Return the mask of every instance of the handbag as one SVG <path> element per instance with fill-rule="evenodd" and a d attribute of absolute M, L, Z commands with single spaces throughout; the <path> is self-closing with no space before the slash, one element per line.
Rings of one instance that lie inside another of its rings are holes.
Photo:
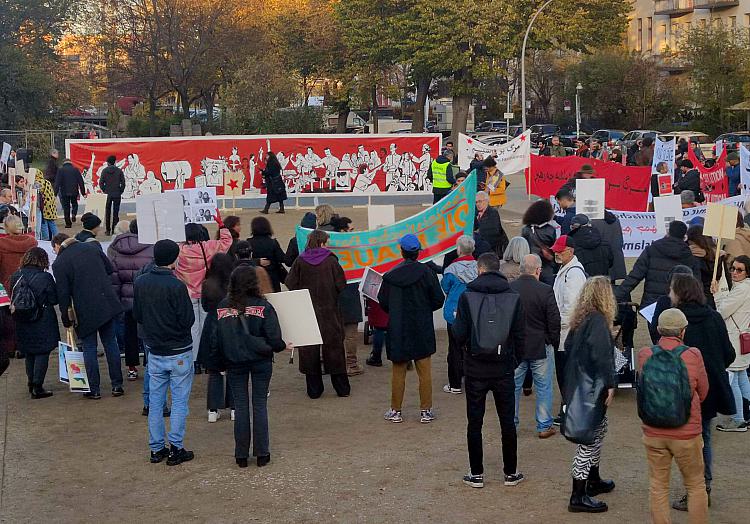
<path fill-rule="evenodd" d="M 606 392 L 605 384 L 600 378 L 594 378 L 579 367 L 578 379 L 572 394 L 569 398 L 563 414 L 561 426 L 561 434 L 568 440 L 576 444 L 591 445 L 595 442 L 597 430 L 605 415 L 606 409 L 603 397 Z"/>
<path fill-rule="evenodd" d="M 731 315 L 732 321 L 740 332 L 739 340 L 740 344 L 740 354 L 745 355 L 750 354 L 750 332 L 745 332 L 741 331 L 739 327 Z"/>

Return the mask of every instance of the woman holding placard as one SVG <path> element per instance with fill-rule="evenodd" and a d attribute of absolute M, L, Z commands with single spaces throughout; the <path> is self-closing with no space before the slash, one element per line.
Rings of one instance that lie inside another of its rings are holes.
<path fill-rule="evenodd" d="M 323 342 L 322 346 L 304 346 L 299 348 L 299 369 L 306 377 L 308 397 L 318 399 L 324 391 L 322 373 L 330 374 L 332 384 L 339 397 L 350 396 L 350 386 L 347 374 L 344 340 L 344 325 L 338 305 L 339 296 L 346 286 L 346 278 L 337 258 L 327 247 L 329 236 L 325 231 L 315 230 L 309 236 L 305 250 L 294 263 L 286 280 L 287 287 L 291 290 L 305 289 L 309 290 Z M 321 354 L 323 367 L 321 368 Z"/>

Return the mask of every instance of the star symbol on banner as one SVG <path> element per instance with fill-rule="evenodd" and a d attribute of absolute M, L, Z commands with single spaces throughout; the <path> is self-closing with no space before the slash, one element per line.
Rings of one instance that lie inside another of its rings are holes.
<path fill-rule="evenodd" d="M 228 184 L 227 184 L 230 189 L 235 190 L 238 188 L 238 181 L 236 180 L 230 180 Z"/>
<path fill-rule="evenodd" d="M 525 141 L 526 136 L 523 133 L 520 137 L 520 139 L 522 142 Z"/>
<path fill-rule="evenodd" d="M 474 143 L 473 142 L 473 140 L 471 139 L 467 139 L 467 143 L 470 144 Z"/>

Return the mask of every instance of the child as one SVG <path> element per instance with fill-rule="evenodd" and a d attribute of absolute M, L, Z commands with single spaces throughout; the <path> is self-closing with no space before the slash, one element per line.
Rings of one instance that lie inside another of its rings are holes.
<path fill-rule="evenodd" d="M 385 335 L 388 325 L 389 319 L 389 315 L 381 308 L 377 302 L 369 298 L 365 298 L 365 306 L 369 324 L 373 330 L 372 352 L 366 361 L 367 365 L 378 367 L 382 367 L 382 351 L 385 340 Z"/>

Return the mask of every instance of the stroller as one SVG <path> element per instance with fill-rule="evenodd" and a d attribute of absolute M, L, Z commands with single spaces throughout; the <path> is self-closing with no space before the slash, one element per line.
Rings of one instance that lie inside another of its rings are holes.
<path fill-rule="evenodd" d="M 636 380 L 635 376 L 636 366 L 634 347 L 634 334 L 638 324 L 638 313 L 639 304 L 631 302 L 622 302 L 618 304 L 618 313 L 616 318 L 614 324 L 618 329 L 615 336 L 615 345 L 617 350 L 621 353 L 621 357 L 616 357 L 616 363 L 618 384 L 618 388 L 628 389 L 635 387 Z"/>

